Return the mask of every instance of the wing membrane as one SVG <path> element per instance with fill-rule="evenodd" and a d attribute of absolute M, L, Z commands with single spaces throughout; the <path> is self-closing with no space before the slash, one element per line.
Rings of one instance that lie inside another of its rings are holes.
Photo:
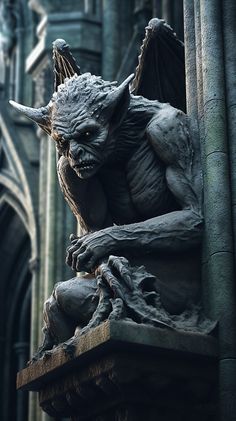
<path fill-rule="evenodd" d="M 53 51 L 54 73 L 54 90 L 57 91 L 58 86 L 64 82 L 65 78 L 71 78 L 75 73 L 79 75 L 81 74 L 80 68 L 77 64 L 75 59 L 70 51 L 69 45 L 62 39 L 57 39 L 53 44 Z"/>
<path fill-rule="evenodd" d="M 171 27 L 162 20 L 154 18 L 150 21 L 146 29 L 146 34 L 141 49 L 141 53 L 139 57 L 139 63 L 136 72 L 135 78 L 132 85 L 132 94 L 141 95 L 152 100 L 158 100 L 161 102 L 167 102 L 175 107 L 185 111 L 186 107 L 185 86 L 184 44 L 179 40 Z"/>

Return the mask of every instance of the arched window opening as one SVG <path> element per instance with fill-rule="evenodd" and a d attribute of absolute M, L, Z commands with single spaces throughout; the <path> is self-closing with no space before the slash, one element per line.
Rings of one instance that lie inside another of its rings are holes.
<path fill-rule="evenodd" d="M 0 231 L 2 236 L 0 246 L 0 259 L 2 263 L 0 283 L 1 309 L 1 331 L 0 333 L 2 345 L 0 350 L 1 358 L 1 363 L 0 368 L 2 381 L 0 388 L 1 401 L 3 404 L 0 410 L 0 419 L 3 421 L 15 420 L 13 421 L 26 421 L 28 414 L 28 397 L 26 393 L 16 391 L 16 373 L 25 366 L 29 357 L 30 325 L 31 291 L 31 275 L 28 264 L 31 253 L 30 240 L 27 232 L 20 218 L 17 214 L 9 205 L 5 204 L 0 214 Z"/>

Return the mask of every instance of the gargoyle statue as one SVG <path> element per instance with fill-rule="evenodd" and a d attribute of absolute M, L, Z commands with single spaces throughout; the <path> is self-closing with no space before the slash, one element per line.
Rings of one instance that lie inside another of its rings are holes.
<path fill-rule="evenodd" d="M 163 20 L 153 19 L 148 26 L 131 94 L 128 88 L 135 75 L 131 75 L 118 86 L 116 82 L 107 82 L 89 73 L 80 74 L 80 70 L 70 52 L 67 44 L 62 39 L 54 42 L 55 93 L 48 105 L 39 109 L 34 109 L 11 102 L 13 106 L 35 122 L 50 135 L 54 141 L 59 156 L 57 170 L 61 189 L 73 212 L 79 220 L 84 234 L 80 237 L 72 236 L 67 252 L 67 263 L 74 271 L 86 271 L 86 274 L 55 285 L 52 296 L 45 304 L 45 339 L 37 358 L 46 350 L 73 337 L 67 344 L 73 344 L 81 333 L 107 319 L 126 319 L 157 326 L 203 332 L 211 331 L 212 323 L 199 314 L 199 308 L 185 309 L 181 314 L 172 316 L 163 307 L 155 283 L 157 278 L 142 267 L 131 266 L 127 257 L 136 251 L 142 264 L 142 257 L 149 253 L 184 251 L 201 243 L 203 220 L 201 205 L 201 181 L 199 160 L 190 136 L 188 118 L 184 112 L 167 103 L 137 95 L 140 90 L 152 92 L 150 83 L 155 85 L 156 95 L 160 94 L 166 100 L 168 96 L 176 101 L 180 98 L 179 87 L 184 88 L 183 45 Z M 158 90 L 156 86 L 165 76 L 165 71 L 160 67 L 159 48 L 163 43 L 168 45 L 169 62 L 166 67 L 176 68 L 179 78 L 170 85 L 165 81 Z M 156 71 L 157 79 L 144 82 L 148 77 L 148 69 L 157 62 L 149 52 L 154 50 L 159 62 Z M 184 108 L 184 92 L 178 104 Z"/>

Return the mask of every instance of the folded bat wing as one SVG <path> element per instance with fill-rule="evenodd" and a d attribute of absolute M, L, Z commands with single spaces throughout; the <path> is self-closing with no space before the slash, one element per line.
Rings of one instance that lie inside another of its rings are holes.
<path fill-rule="evenodd" d="M 163 20 L 155 18 L 151 20 L 146 28 L 146 34 L 141 49 L 141 53 L 139 57 L 139 63 L 136 70 L 135 78 L 133 81 L 131 89 L 133 94 L 137 95 L 141 95 L 151 100 L 157 100 L 161 102 L 168 102 L 173 106 L 184 111 L 186 110 L 185 83 L 184 47 L 184 44 L 179 40 L 171 27 Z"/>

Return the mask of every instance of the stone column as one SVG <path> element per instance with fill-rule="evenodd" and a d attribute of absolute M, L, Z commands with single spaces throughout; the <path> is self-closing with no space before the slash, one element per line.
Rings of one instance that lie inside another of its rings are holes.
<path fill-rule="evenodd" d="M 24 368 L 27 362 L 29 350 L 29 343 L 27 342 L 19 342 L 15 343 L 14 348 L 17 358 L 17 369 L 18 371 Z M 27 392 L 19 391 L 17 391 L 17 408 L 16 412 L 17 416 L 17 420 L 15 421 L 25 421 L 25 410 L 27 407 L 27 402 L 28 396 Z"/>
<path fill-rule="evenodd" d="M 223 11 L 223 24 L 224 46 L 225 83 L 226 91 L 227 130 L 228 137 L 230 164 L 230 176 L 231 186 L 232 212 L 234 247 L 234 268 L 236 263 L 235 247 L 236 245 L 236 72 L 236 53 L 235 48 L 236 30 L 236 3 L 232 0 L 226 0 L 222 3 Z M 226 331 L 224 336 L 226 341 L 230 337 L 231 346 L 223 356 L 220 367 L 220 371 L 222 384 L 221 392 L 222 410 L 222 419 L 229 420 L 236 420 L 236 327 L 235 300 L 230 298 L 230 302 L 232 306 L 228 311 L 232 311 L 232 313 L 227 321 Z M 229 294 L 235 294 L 235 279 L 232 279 L 232 285 L 229 285 Z"/>
<path fill-rule="evenodd" d="M 184 4 L 184 30 L 185 34 L 184 38 L 185 48 L 185 62 L 186 84 L 186 102 L 187 114 L 192 117 L 190 121 L 191 125 L 191 133 L 195 151 L 195 157 L 194 164 L 198 169 L 196 172 L 201 179 L 200 168 L 201 164 L 200 159 L 200 143 L 198 125 L 198 112 L 197 79 L 196 52 L 195 26 L 194 17 L 194 0 L 185 0 L 183 4 Z M 201 195 L 202 180 L 199 180 L 199 190 L 198 194 Z"/>
<path fill-rule="evenodd" d="M 187 114 L 190 115 L 196 119 L 198 115 L 198 111 L 197 96 L 196 94 L 197 90 L 197 75 L 196 64 L 195 33 L 194 10 L 194 0 L 184 0 L 184 21 L 185 37 L 184 41 L 185 45 L 185 59 L 186 81 L 186 100 Z"/>
<path fill-rule="evenodd" d="M 234 4 L 224 6 L 224 39 L 221 16 L 221 5 L 219 1 L 213 2 L 185 0 L 185 22 L 187 69 L 187 102 L 192 115 L 196 115 L 196 99 L 201 142 L 202 156 L 202 164 L 204 176 L 204 210 L 206 223 L 203 258 L 203 284 L 205 308 L 211 316 L 219 321 L 220 362 L 219 367 L 221 420 L 235 420 L 235 409 L 234 405 L 236 389 L 235 360 L 236 343 L 235 326 L 235 296 L 231 207 L 231 199 L 229 165 L 229 157 L 227 137 L 227 118 L 225 106 L 225 99 L 228 107 L 228 131 L 232 134 L 231 128 L 233 119 L 230 115 L 233 95 L 236 96 L 234 90 L 231 53 L 233 28 Z M 196 49 L 196 66 L 193 58 Z M 223 56 L 223 41 L 225 46 L 225 56 Z M 226 79 L 227 97 L 224 89 Z M 192 31 L 193 25 L 195 29 L 195 38 Z M 231 168 L 233 168 L 231 152 Z M 224 64 L 226 70 L 224 74 Z"/>
<path fill-rule="evenodd" d="M 16 50 L 16 77 L 15 84 L 16 90 L 15 95 L 16 101 L 21 102 L 23 98 L 22 79 L 24 63 L 24 40 L 23 35 L 24 31 L 23 24 L 23 12 L 21 3 L 20 3 L 16 11 L 17 22 L 16 31 L 15 29 L 17 41 Z"/>
<path fill-rule="evenodd" d="M 236 67 L 236 59 L 235 42 L 236 34 L 235 30 L 236 26 L 236 2 L 232 0 L 225 0 L 223 3 L 223 19 L 224 41 L 225 72 L 226 90 L 227 123 L 228 127 L 228 135 L 230 155 L 231 177 L 232 199 L 232 208 L 234 232 L 234 244 L 236 244 L 236 75 L 235 71 Z M 236 256 L 234 256 L 235 262 L 236 264 Z"/>
<path fill-rule="evenodd" d="M 202 52 L 203 94 L 203 101 L 204 137 L 203 150 L 205 157 L 204 174 L 205 196 L 205 215 L 208 249 L 209 275 L 209 283 L 211 283 L 209 294 L 211 298 L 210 306 L 212 316 L 217 317 L 222 316 L 225 321 L 226 311 L 225 306 L 226 302 L 223 300 L 233 299 L 232 293 L 233 279 L 233 263 L 232 254 L 233 250 L 231 208 L 231 202 L 229 174 L 229 162 L 227 142 L 227 136 L 224 82 L 224 69 L 223 44 L 221 20 L 220 2 L 210 2 L 202 1 L 200 5 L 201 18 Z M 223 296 L 222 291 L 223 285 L 225 288 L 225 293 Z M 227 301 L 228 306 L 234 302 Z M 226 293 L 231 295 L 226 297 Z"/>
<path fill-rule="evenodd" d="M 162 17 L 162 0 L 153 0 L 153 17 L 160 18 Z"/>
<path fill-rule="evenodd" d="M 102 75 L 104 79 L 123 81 L 128 74 L 135 71 L 135 67 L 137 64 L 136 59 L 139 53 L 140 46 L 145 34 L 145 27 L 152 16 L 151 2 L 147 0 L 136 0 L 134 10 L 132 10 L 134 4 L 129 0 L 122 0 L 119 2 L 105 0 L 103 8 L 103 45 L 102 68 Z M 134 26 L 129 26 L 132 19 L 134 23 Z M 135 55 L 135 61 L 133 58 Z"/>
<path fill-rule="evenodd" d="M 172 25 L 173 11 L 173 5 L 171 0 L 162 0 L 162 16 L 165 21 L 170 25 Z"/>
<path fill-rule="evenodd" d="M 197 90 L 195 93 L 195 97 L 197 98 L 197 102 L 199 121 L 199 128 L 201 135 L 201 139 L 205 138 L 203 134 L 204 129 L 203 120 L 203 88 L 202 65 L 202 49 L 201 26 L 200 4 L 200 0 L 194 0 L 194 9 L 195 31 L 195 40 L 196 62 L 196 74 Z"/>
<path fill-rule="evenodd" d="M 178 0 L 153 0 L 153 17 L 161 18 L 165 20 L 174 30 L 177 34 L 178 38 L 182 39 L 183 41 L 183 4 L 187 4 L 187 2 L 186 1 Z"/>
<path fill-rule="evenodd" d="M 120 24 L 119 15 L 119 2 L 116 1 L 104 0 L 103 11 L 103 30 L 102 34 L 103 40 L 102 70 L 102 75 L 105 80 L 114 80 L 118 67 L 120 63 L 120 30 L 119 22 Z"/>
<path fill-rule="evenodd" d="M 121 35 L 120 38 L 120 50 L 122 54 L 120 58 L 119 69 L 117 67 L 116 80 L 120 83 L 131 74 L 135 72 L 135 69 L 138 64 L 138 56 L 140 53 L 140 47 L 145 35 L 145 28 L 152 16 L 151 2 L 143 0 L 136 0 L 134 9 L 131 1 L 127 2 L 124 0 L 121 4 L 122 6 L 119 11 L 120 27 L 119 31 Z M 130 26 L 130 22 L 134 22 L 134 26 Z"/>
<path fill-rule="evenodd" d="M 36 259 L 31 259 L 29 263 L 29 267 L 32 274 L 31 285 L 32 285 L 31 296 L 31 316 L 30 339 L 30 355 L 33 355 L 37 349 L 39 341 L 38 342 L 39 328 L 39 319 L 41 319 L 39 311 L 40 311 L 40 285 L 41 287 L 40 280 L 40 270 L 39 261 L 36 257 Z M 37 397 L 31 392 L 29 392 L 29 420 L 33 419 L 36 421 L 40 421 L 40 409 L 38 408 Z"/>
<path fill-rule="evenodd" d="M 225 5 L 224 12 L 224 19 L 229 23 L 224 28 L 225 35 L 223 39 L 222 14 L 222 3 L 218 1 L 194 0 L 194 14 L 195 40 L 192 32 L 193 24 L 193 1 L 185 0 L 185 9 L 186 57 L 190 56 L 187 61 L 187 88 L 188 103 L 192 116 L 196 114 L 196 97 L 202 154 L 202 164 L 204 179 L 204 198 L 205 232 L 203 264 L 204 262 L 203 281 L 205 309 L 211 317 L 219 321 L 219 341 L 220 347 L 219 380 L 221 419 L 223 421 L 235 420 L 236 384 L 236 345 L 235 288 L 234 275 L 231 200 L 229 154 L 227 135 L 227 118 L 225 102 L 228 106 L 228 119 L 229 117 L 230 101 L 225 94 L 225 79 L 228 92 L 234 89 L 232 78 L 233 73 L 230 69 L 231 60 L 229 50 L 231 32 L 233 28 L 230 23 L 234 11 Z M 196 65 L 194 64 L 193 55 L 194 48 L 196 51 Z M 228 52 L 224 57 L 223 50 L 224 43 Z M 188 65 L 192 72 L 188 71 Z M 224 67 L 228 70 L 224 73 Z"/>
<path fill-rule="evenodd" d="M 183 28 L 184 25 L 183 20 L 183 1 L 181 0 L 177 0 L 173 2 L 173 26 L 175 31 L 180 39 L 183 40 L 184 33 Z"/>

